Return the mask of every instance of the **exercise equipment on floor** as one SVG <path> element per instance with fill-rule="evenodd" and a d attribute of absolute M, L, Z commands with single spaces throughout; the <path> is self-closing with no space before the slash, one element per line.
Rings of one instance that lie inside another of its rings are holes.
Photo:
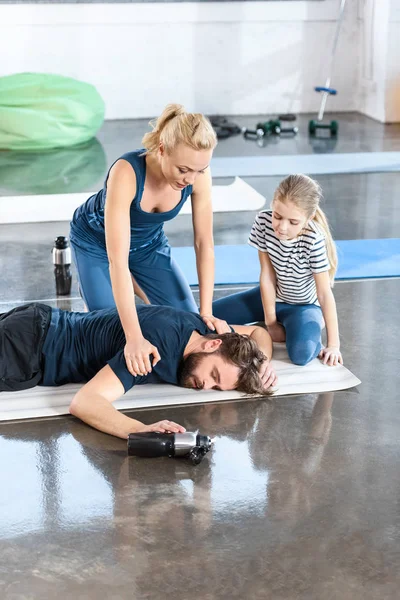
<path fill-rule="evenodd" d="M 264 122 L 257 123 L 256 128 L 252 129 L 244 127 L 242 130 L 243 135 L 245 139 L 255 139 L 257 140 L 272 136 L 279 136 L 283 134 L 297 135 L 298 131 L 298 126 L 288 127 L 283 127 L 280 119 L 271 119 Z"/>
<path fill-rule="evenodd" d="M 339 36 L 341 26 L 343 19 L 344 11 L 346 0 L 341 0 L 334 39 L 331 52 L 329 69 L 327 78 L 324 86 L 318 86 L 314 88 L 317 93 L 322 93 L 321 103 L 317 119 L 309 120 L 309 136 L 315 136 L 318 130 L 329 130 L 330 135 L 334 137 L 338 135 L 338 123 L 335 119 L 328 123 L 324 123 L 323 120 L 326 103 L 329 96 L 337 94 L 337 90 L 331 87 L 331 77 Z"/>
<path fill-rule="evenodd" d="M 230 121 L 224 116 L 219 116 L 216 115 L 208 117 L 216 133 L 218 139 L 225 139 L 237 134 L 241 133 L 241 128 L 236 124 Z"/>
<path fill-rule="evenodd" d="M 182 433 L 170 433 L 150 432 L 130 433 L 128 436 L 128 455 L 145 458 L 168 457 L 186 458 L 194 465 L 200 464 L 204 457 L 211 449 L 212 441 L 210 437 L 206 435 L 202 435 L 196 432 L 186 432 Z"/>
<path fill-rule="evenodd" d="M 295 121 L 296 119 L 296 115 L 292 113 L 282 113 L 278 115 L 278 119 L 282 121 Z"/>

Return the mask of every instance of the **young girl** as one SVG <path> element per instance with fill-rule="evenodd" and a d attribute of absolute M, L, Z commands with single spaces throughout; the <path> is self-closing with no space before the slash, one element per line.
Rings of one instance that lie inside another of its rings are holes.
<path fill-rule="evenodd" d="M 260 212 L 256 218 L 249 237 L 249 244 L 258 249 L 261 268 L 260 287 L 217 300 L 213 306 L 214 317 L 223 316 L 227 321 L 240 324 L 264 320 L 273 341 L 286 343 L 289 356 L 293 363 L 304 366 L 318 355 L 328 365 L 343 364 L 340 348 L 337 313 L 332 288 L 337 265 L 336 251 L 326 218 L 319 205 L 322 194 L 320 186 L 308 176 L 299 174 L 287 176 L 276 189 L 270 210 Z M 327 330 L 327 346 L 323 348 L 321 342 L 321 332 L 324 322 Z"/>

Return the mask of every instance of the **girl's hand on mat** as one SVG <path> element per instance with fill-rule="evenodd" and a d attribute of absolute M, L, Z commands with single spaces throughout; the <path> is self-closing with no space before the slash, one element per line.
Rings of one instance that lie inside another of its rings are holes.
<path fill-rule="evenodd" d="M 270 361 L 267 358 L 262 364 L 259 371 L 259 375 L 262 381 L 264 389 L 267 389 L 272 386 L 273 387 L 277 385 L 278 379 L 274 369 L 271 365 Z"/>
<path fill-rule="evenodd" d="M 156 423 L 149 425 L 145 425 L 138 430 L 138 432 L 151 432 L 172 433 L 183 433 L 187 430 L 184 427 L 172 421 L 167 420 L 163 420 Z"/>
<path fill-rule="evenodd" d="M 286 338 L 285 328 L 279 323 L 277 321 L 274 325 L 268 326 L 267 327 L 268 332 L 270 335 L 273 342 L 285 342 Z"/>
<path fill-rule="evenodd" d="M 144 376 L 152 371 L 152 366 L 154 367 L 161 359 L 158 349 L 146 339 L 143 336 L 140 340 L 130 341 L 125 345 L 124 352 L 127 367 L 130 373 L 134 376 L 140 375 Z M 153 361 L 150 360 L 151 354 L 153 357 Z"/>
<path fill-rule="evenodd" d="M 215 317 L 211 315 L 201 315 L 202 318 L 207 327 L 218 334 L 230 333 L 231 329 L 226 321 Z"/>
<path fill-rule="evenodd" d="M 324 348 L 320 351 L 319 356 L 323 363 L 331 366 L 335 366 L 339 364 L 343 364 L 343 359 L 340 351 L 338 347 L 329 346 Z"/>

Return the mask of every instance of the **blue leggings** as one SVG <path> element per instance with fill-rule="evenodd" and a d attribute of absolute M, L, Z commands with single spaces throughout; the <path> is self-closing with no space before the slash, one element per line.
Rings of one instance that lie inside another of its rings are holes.
<path fill-rule="evenodd" d="M 308 304 L 294 305 L 281 302 L 276 302 L 276 309 L 277 320 L 284 326 L 286 334 L 286 344 L 289 357 L 294 364 L 305 365 L 317 356 L 322 348 L 321 339 L 321 333 L 324 323 L 321 308 L 314 304 Z M 264 321 L 264 314 L 259 285 L 258 287 L 221 298 L 213 303 L 213 315 L 226 320 L 229 323 L 238 325 L 260 321 Z"/>
<path fill-rule="evenodd" d="M 171 255 L 171 248 L 166 242 L 156 247 L 152 246 L 129 254 L 129 268 L 132 275 L 149 300 L 151 304 L 173 306 L 180 309 L 195 312 L 199 312 L 191 290 L 181 270 Z M 106 308 L 115 307 L 109 271 L 109 262 L 106 251 L 102 252 L 98 249 L 93 253 L 83 245 L 79 245 L 71 239 L 71 247 L 75 265 L 77 269 L 81 295 L 89 311 Z"/>

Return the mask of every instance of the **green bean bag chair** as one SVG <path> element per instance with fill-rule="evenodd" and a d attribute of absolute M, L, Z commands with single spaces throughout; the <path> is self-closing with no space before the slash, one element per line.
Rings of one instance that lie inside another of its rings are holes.
<path fill-rule="evenodd" d="M 0 149 L 18 150 L 45 149 L 67 147 L 86 142 L 95 136 L 104 121 L 104 102 L 94 86 L 74 79 L 57 75 L 38 73 L 21 73 L 0 78 Z"/>

